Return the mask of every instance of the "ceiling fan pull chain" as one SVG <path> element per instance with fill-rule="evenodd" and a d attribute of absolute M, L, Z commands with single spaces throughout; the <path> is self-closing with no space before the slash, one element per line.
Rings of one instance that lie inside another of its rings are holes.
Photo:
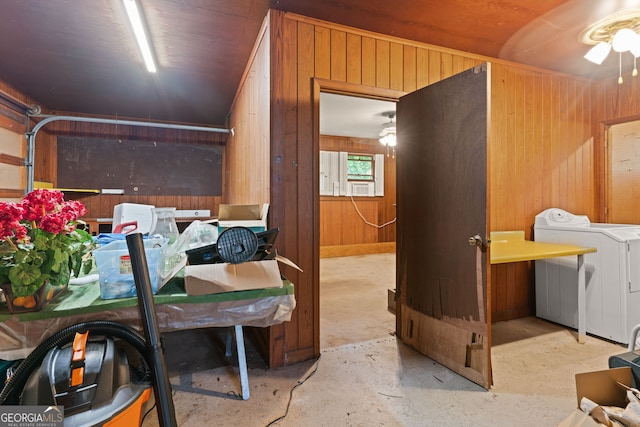
<path fill-rule="evenodd" d="M 622 52 L 620 52 L 619 55 L 619 75 L 618 84 L 622 84 L 623 83 L 623 79 L 621 74 L 622 64 Z"/>

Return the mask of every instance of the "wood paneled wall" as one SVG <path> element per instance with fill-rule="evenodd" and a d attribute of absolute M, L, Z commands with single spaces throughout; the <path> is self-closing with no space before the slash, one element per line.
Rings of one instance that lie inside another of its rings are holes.
<path fill-rule="evenodd" d="M 609 126 L 613 124 L 636 120 L 640 120 L 640 78 L 631 76 L 628 72 L 623 75 L 624 83 L 618 84 L 616 78 L 599 81 L 592 84 L 592 133 L 595 137 L 594 163 L 597 170 L 605 170 L 604 176 L 596 182 L 597 193 L 600 198 L 596 217 L 596 222 L 608 222 L 607 212 L 608 194 L 608 172 L 607 157 L 606 134 Z M 634 199 L 635 210 L 640 211 L 640 200 Z"/>
<path fill-rule="evenodd" d="M 591 103 L 590 82 L 507 65 L 493 63 L 492 68 L 492 91 L 489 152 L 490 198 L 490 229 L 494 231 L 509 230 L 524 230 L 527 239 L 532 239 L 535 216 L 547 208 L 556 207 L 593 217 L 596 211 L 596 197 L 595 190 L 596 174 L 593 162 L 594 141 L 591 129 Z M 535 305 L 533 271 L 529 262 L 492 266 L 492 321 L 506 320 L 533 314 Z"/>
<path fill-rule="evenodd" d="M 366 93 L 382 89 L 409 92 L 486 61 L 488 58 L 374 34 L 272 10 L 270 17 L 272 83 L 271 90 L 271 125 L 272 157 L 280 162 L 272 165 L 272 205 L 279 208 L 272 212 L 272 221 L 296 234 L 287 238 L 284 254 L 295 259 L 306 271 L 294 278 L 299 304 L 293 320 L 286 324 L 284 364 L 318 355 L 317 238 L 319 231 L 316 183 L 318 141 L 314 141 L 314 116 L 318 102 L 311 89 L 314 78 L 359 88 L 353 92 Z M 546 208 L 554 206 L 592 215 L 596 208 L 595 176 L 591 113 L 592 97 L 589 82 L 496 60 L 493 65 L 489 160 L 490 214 L 490 230 L 522 229 L 530 239 L 535 215 Z M 494 267 L 492 285 L 496 295 L 491 295 L 493 320 L 502 320 L 532 313 L 534 306 L 532 272 L 529 263 Z"/>
<path fill-rule="evenodd" d="M 295 237 L 289 225 L 273 220 L 275 211 L 280 208 L 273 203 L 271 196 L 271 183 L 273 179 L 272 164 L 282 162 L 282 157 L 275 158 L 271 149 L 270 120 L 270 84 L 272 54 L 270 45 L 271 35 L 268 29 L 267 17 L 258 36 L 230 112 L 229 125 L 232 132 L 225 150 L 223 184 L 223 203 L 252 204 L 271 203 L 267 222 L 270 228 L 280 228 L 276 248 L 279 253 L 298 262 L 286 249 L 285 241 Z M 263 347 L 272 368 L 284 365 L 285 345 L 285 326 L 281 324 L 265 329 L 256 329 L 253 335 Z M 296 294 L 299 292 L 296 274 L 283 268 L 283 274 L 296 285 Z M 296 295 L 299 305 L 301 298 Z"/>
<path fill-rule="evenodd" d="M 242 204 L 261 204 L 270 202 L 270 176 L 269 103 L 270 58 L 269 43 L 270 37 L 264 26 L 258 38 L 243 81 L 237 92 L 230 115 L 230 127 L 233 131 L 225 152 L 225 174 L 223 178 L 223 193 L 225 203 Z"/>
<path fill-rule="evenodd" d="M 357 211 L 371 223 L 378 224 L 378 201 L 367 197 L 354 197 L 352 204 L 351 198 L 323 196 L 320 200 L 320 246 L 331 246 L 375 243 L 379 242 L 377 229 L 364 223 Z M 357 205 L 358 211 L 354 209 L 353 202 Z"/>
<path fill-rule="evenodd" d="M 0 200 L 10 200 L 17 201 L 23 196 L 27 185 L 27 171 L 25 165 L 25 161 L 27 153 L 27 142 L 24 135 L 27 130 L 29 119 L 26 113 L 26 107 L 36 104 L 32 100 L 17 91 L 5 83 L 0 81 L 0 128 L 3 132 L 0 132 Z"/>
<path fill-rule="evenodd" d="M 283 253 L 295 260 L 305 271 L 292 280 L 296 285 L 298 307 L 291 321 L 285 324 L 285 351 L 283 363 L 289 364 L 319 355 L 318 271 L 319 259 L 319 208 L 317 183 L 319 142 L 313 138 L 318 131 L 316 119 L 318 98 L 313 91 L 313 82 L 322 79 L 355 88 L 354 92 L 367 93 L 366 86 L 377 92 L 388 90 L 403 94 L 478 64 L 483 61 L 460 53 L 394 39 L 272 10 L 270 22 L 272 63 L 271 110 L 272 171 L 271 205 L 279 208 L 271 212 L 274 223 L 290 230 Z"/>
<path fill-rule="evenodd" d="M 349 197 L 341 197 L 323 196 L 320 200 L 320 246 L 386 242 L 395 242 L 396 234 L 396 224 L 392 223 L 381 228 L 377 228 L 367 224 L 361 219 Z M 320 135 L 320 150 L 333 151 L 344 151 L 354 153 L 379 154 L 385 154 L 384 177 L 384 196 L 371 198 L 363 197 L 355 197 L 356 205 L 368 222 L 377 225 L 382 225 L 393 221 L 396 216 L 396 194 L 395 157 L 386 155 L 387 151 L 377 140 L 371 139 Z"/>
<path fill-rule="evenodd" d="M 175 207 L 179 210 L 210 210 L 212 216 L 217 216 L 219 206 L 221 202 L 221 196 L 178 196 L 170 195 L 154 196 L 116 195 L 95 195 L 83 193 L 66 192 L 65 199 L 79 200 L 84 204 L 87 209 L 87 214 L 83 217 L 88 220 L 102 218 L 112 218 L 114 206 L 121 203 L 131 203 L 152 205 L 158 207 Z"/>
<path fill-rule="evenodd" d="M 0 125 L 0 200 L 4 199 L 9 200 L 19 199 L 24 193 L 24 189 L 26 186 L 26 170 L 25 166 L 26 146 L 24 135 L 4 128 Z"/>

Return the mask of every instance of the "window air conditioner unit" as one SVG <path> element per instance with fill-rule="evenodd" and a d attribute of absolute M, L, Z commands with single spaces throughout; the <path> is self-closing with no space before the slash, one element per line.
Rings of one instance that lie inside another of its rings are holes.
<path fill-rule="evenodd" d="M 351 185 L 351 195 L 356 196 L 374 196 L 374 183 L 370 183 L 364 182 L 363 183 L 353 182 Z"/>

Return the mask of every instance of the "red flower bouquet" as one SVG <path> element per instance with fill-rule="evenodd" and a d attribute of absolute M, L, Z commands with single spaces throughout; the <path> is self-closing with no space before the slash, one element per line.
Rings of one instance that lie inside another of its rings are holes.
<path fill-rule="evenodd" d="M 33 295 L 42 288 L 45 283 L 54 287 L 67 285 L 72 273 L 78 277 L 83 264 L 86 272 L 90 271 L 92 261 L 89 255 L 95 245 L 92 236 L 85 231 L 75 227 L 82 222 L 78 219 L 87 212 L 84 205 L 77 201 L 65 201 L 63 193 L 56 190 L 38 189 L 29 193 L 18 203 L 0 202 L 0 284 L 10 284 L 13 298 L 24 298 L 27 305 L 29 296 Z"/>

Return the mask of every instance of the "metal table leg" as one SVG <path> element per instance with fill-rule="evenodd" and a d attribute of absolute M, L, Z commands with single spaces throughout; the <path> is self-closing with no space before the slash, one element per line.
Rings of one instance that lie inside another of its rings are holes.
<path fill-rule="evenodd" d="M 243 330 L 241 325 L 235 325 L 236 344 L 237 348 L 238 358 L 238 362 L 240 374 L 241 387 L 241 391 L 242 399 L 245 400 L 249 399 L 250 395 L 248 380 L 248 374 L 246 362 L 245 348 L 243 334 Z"/>
<path fill-rule="evenodd" d="M 578 281 L 578 343 L 586 343 L 586 273 L 584 263 L 584 254 L 579 254 L 577 259 Z"/>

